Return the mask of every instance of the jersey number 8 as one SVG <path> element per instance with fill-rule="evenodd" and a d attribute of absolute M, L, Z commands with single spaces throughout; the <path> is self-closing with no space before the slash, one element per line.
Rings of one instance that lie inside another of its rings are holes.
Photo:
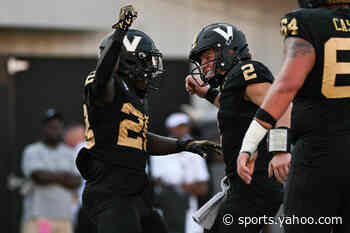
<path fill-rule="evenodd" d="M 322 93 L 325 97 L 329 99 L 344 98 L 350 98 L 350 85 L 336 86 L 336 81 L 337 75 L 346 75 L 350 76 L 350 64 L 343 62 L 337 62 L 337 55 L 338 51 L 350 51 L 350 38 L 330 38 L 325 44 L 324 67 L 323 71 L 322 88 Z"/>

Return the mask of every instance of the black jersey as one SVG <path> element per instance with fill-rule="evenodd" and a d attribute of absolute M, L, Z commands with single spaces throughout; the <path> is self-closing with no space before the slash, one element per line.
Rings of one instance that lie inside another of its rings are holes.
<path fill-rule="evenodd" d="M 120 53 L 125 32 L 115 30 L 112 38 L 107 44 L 97 64 L 96 71 L 90 73 L 85 81 L 84 92 L 84 102 L 83 106 L 86 131 L 87 146 L 79 152 L 77 159 L 77 166 L 83 176 L 87 181 L 85 191 L 85 203 L 89 203 L 91 209 L 102 205 L 102 203 L 107 201 L 115 195 L 129 195 L 141 192 L 148 182 L 145 172 L 146 161 L 148 157 L 147 148 L 147 133 L 149 121 L 147 98 L 135 89 L 135 85 L 127 84 L 132 82 L 126 78 L 119 77 L 117 72 L 114 72 Z M 114 99 L 109 103 L 101 103 L 101 99 L 104 95 L 107 86 L 112 84 L 114 85 Z"/>
<path fill-rule="evenodd" d="M 94 78 L 95 72 L 91 72 L 86 80 L 85 87 L 84 115 L 86 127 L 87 145 L 86 147 L 92 155 L 98 159 L 129 168 L 138 169 L 144 172 L 147 157 L 146 136 L 149 119 L 147 102 L 147 98 L 139 98 L 134 90 L 133 92 L 133 87 L 128 87 L 126 83 L 115 75 L 114 81 L 116 94 L 113 103 L 106 105 L 99 106 L 96 102 L 93 92 Z"/>
<path fill-rule="evenodd" d="M 146 161 L 148 157 L 146 136 L 149 120 L 147 104 L 147 98 L 139 98 L 134 90 L 130 87 L 120 78 L 114 76 L 115 93 L 115 97 L 112 103 L 100 105 L 98 104 L 94 95 L 94 71 L 86 78 L 85 87 L 84 115 L 86 127 L 87 144 L 85 148 L 81 149 L 78 155 L 77 161 L 77 165 L 83 177 L 87 180 L 83 196 L 83 204 L 90 214 L 94 215 L 110 205 L 114 196 L 131 196 L 141 193 L 149 183 L 145 171 Z"/>
<path fill-rule="evenodd" d="M 299 9 L 284 16 L 281 21 L 281 33 L 285 38 L 294 37 L 299 37 L 311 43 L 315 49 L 316 53 L 316 59 L 314 67 L 308 75 L 303 85 L 298 92 L 294 100 L 291 127 L 296 136 L 299 137 L 310 135 L 323 135 L 342 134 L 350 131 L 350 89 L 350 9 L 344 9 L 332 10 L 324 8 L 317 8 L 315 9 Z"/>
<path fill-rule="evenodd" d="M 127 196 L 131 198 L 144 192 L 149 183 L 145 170 L 147 160 L 149 155 L 147 149 L 147 132 L 149 123 L 148 104 L 146 92 L 136 88 L 134 79 L 129 76 L 125 64 L 126 57 L 119 56 L 129 56 L 123 52 L 129 49 L 133 51 L 135 46 L 148 45 L 149 39 L 135 39 L 135 31 L 128 32 L 131 41 L 137 41 L 129 45 L 125 32 L 117 29 L 108 37 L 95 70 L 89 74 L 85 81 L 84 92 L 84 105 L 83 103 L 87 145 L 79 151 L 76 161 L 77 166 L 86 183 L 83 195 L 83 207 L 88 211 L 89 215 L 93 216 L 104 209 L 113 206 L 113 198 Z M 113 100 L 103 101 L 104 96 L 113 94 Z"/>
<path fill-rule="evenodd" d="M 273 82 L 273 76 L 267 67 L 266 67 L 261 63 L 256 61 L 250 60 L 241 63 L 233 67 L 226 77 L 221 87 L 220 106 L 218 114 L 218 120 L 224 154 L 224 158 L 226 165 L 226 173 L 236 173 L 236 157 L 239 153 L 240 148 L 245 134 L 259 106 L 245 99 L 245 93 L 248 85 L 256 83 Z M 263 140 L 258 149 L 259 153 L 264 153 L 259 155 L 256 164 L 256 170 L 262 170 L 267 171 L 268 163 L 273 156 L 267 152 L 265 139 Z"/>

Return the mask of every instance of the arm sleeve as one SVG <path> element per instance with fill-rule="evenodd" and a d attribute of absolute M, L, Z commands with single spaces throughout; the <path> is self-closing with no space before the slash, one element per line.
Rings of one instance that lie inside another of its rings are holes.
<path fill-rule="evenodd" d="M 94 94 L 99 97 L 103 92 L 109 80 L 112 78 L 113 70 L 115 66 L 119 60 L 119 55 L 122 47 L 123 39 L 127 32 L 117 29 L 112 33 L 112 41 L 104 49 L 100 59 L 99 60 L 96 67 L 94 87 Z"/>
<path fill-rule="evenodd" d="M 45 165 L 41 159 L 37 150 L 37 148 L 33 148 L 33 146 L 26 147 L 23 153 L 22 164 L 22 169 L 23 173 L 26 177 L 30 177 L 32 173 L 33 172 L 39 170 L 46 170 L 45 167 Z"/>

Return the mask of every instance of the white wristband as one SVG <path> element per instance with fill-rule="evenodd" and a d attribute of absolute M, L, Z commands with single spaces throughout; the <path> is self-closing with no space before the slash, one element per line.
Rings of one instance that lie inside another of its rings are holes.
<path fill-rule="evenodd" d="M 250 125 L 245 135 L 242 144 L 242 148 L 241 146 L 240 152 L 249 152 L 251 156 L 257 149 L 259 144 L 266 134 L 267 134 L 268 130 L 262 126 L 255 120 L 253 120 Z"/>
<path fill-rule="evenodd" d="M 271 152 L 289 152 L 288 137 L 288 129 L 286 128 L 277 128 L 269 130 L 268 139 L 267 137 L 268 143 L 268 151 Z"/>

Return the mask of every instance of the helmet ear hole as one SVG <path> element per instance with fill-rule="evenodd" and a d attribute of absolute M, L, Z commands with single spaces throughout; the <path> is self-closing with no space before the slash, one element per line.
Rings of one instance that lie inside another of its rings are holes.
<path fill-rule="evenodd" d="M 230 36 L 226 42 L 226 45 L 230 45 L 233 39 L 233 36 Z"/>
<path fill-rule="evenodd" d="M 138 55 L 139 59 L 143 60 L 144 59 L 147 57 L 146 53 L 142 52 L 139 52 Z"/>

